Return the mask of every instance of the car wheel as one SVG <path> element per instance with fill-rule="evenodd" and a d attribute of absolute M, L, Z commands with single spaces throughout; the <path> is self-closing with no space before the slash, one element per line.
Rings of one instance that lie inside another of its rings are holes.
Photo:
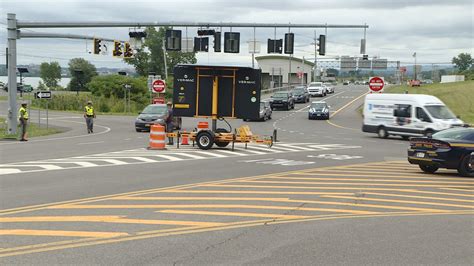
<path fill-rule="evenodd" d="M 379 137 L 384 139 L 388 137 L 389 135 L 386 129 L 384 129 L 386 128 L 382 126 L 381 128 L 380 126 L 377 132 L 377 133 Z"/>
<path fill-rule="evenodd" d="M 474 177 L 474 153 L 470 152 L 472 153 L 466 155 L 461 162 L 457 170 L 458 170 L 458 172 L 461 176 L 470 177 Z"/>
<path fill-rule="evenodd" d="M 215 139 L 214 135 L 215 134 L 210 131 L 203 131 L 199 132 L 196 138 L 196 140 L 197 144 L 200 149 L 207 150 L 211 148 L 214 143 L 214 139 Z"/>
<path fill-rule="evenodd" d="M 419 167 L 423 172 L 427 173 L 431 173 L 431 174 L 436 172 L 439 168 L 440 167 L 429 165 L 419 165 Z"/>
<path fill-rule="evenodd" d="M 402 139 L 405 140 L 409 140 L 410 137 L 408 136 L 402 136 Z"/>

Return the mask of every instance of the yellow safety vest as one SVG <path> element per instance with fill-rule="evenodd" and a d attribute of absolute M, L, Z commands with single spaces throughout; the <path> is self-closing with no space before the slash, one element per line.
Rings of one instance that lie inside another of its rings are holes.
<path fill-rule="evenodd" d="M 22 107 L 19 110 L 19 118 L 22 119 L 28 119 L 28 112 L 26 108 Z"/>
<path fill-rule="evenodd" d="M 87 116 L 94 116 L 94 112 L 93 107 L 85 106 L 85 111 Z"/>

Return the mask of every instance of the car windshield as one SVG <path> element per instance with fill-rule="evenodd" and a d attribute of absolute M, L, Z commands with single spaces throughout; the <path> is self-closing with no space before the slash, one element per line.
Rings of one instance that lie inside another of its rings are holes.
<path fill-rule="evenodd" d="M 286 93 L 276 93 L 271 97 L 276 98 L 287 98 L 288 96 L 288 94 Z"/>
<path fill-rule="evenodd" d="M 309 86 L 312 87 L 321 87 L 322 85 L 322 83 L 310 83 Z"/>
<path fill-rule="evenodd" d="M 148 105 L 142 112 L 142 114 L 154 114 L 161 115 L 166 113 L 167 109 L 168 108 L 164 105 Z"/>
<path fill-rule="evenodd" d="M 302 94 L 306 91 L 302 88 L 295 88 L 292 92 L 295 94 Z"/>
<path fill-rule="evenodd" d="M 447 140 L 468 140 L 472 141 L 474 137 L 474 129 L 464 128 L 454 128 L 452 129 L 444 130 L 434 134 L 432 137 L 436 139 Z"/>
<path fill-rule="evenodd" d="M 456 119 L 456 117 L 446 106 L 442 105 L 434 105 L 430 106 L 425 106 L 425 107 L 432 117 L 436 118 L 437 119 Z"/>
<path fill-rule="evenodd" d="M 312 103 L 310 107 L 310 108 L 315 109 L 322 109 L 326 107 L 326 104 L 324 103 Z"/>

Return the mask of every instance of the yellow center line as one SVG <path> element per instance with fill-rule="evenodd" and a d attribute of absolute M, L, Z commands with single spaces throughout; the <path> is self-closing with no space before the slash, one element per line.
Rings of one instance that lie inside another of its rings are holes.
<path fill-rule="evenodd" d="M 285 179 L 292 180 L 329 180 L 352 181 L 362 181 L 385 182 L 391 182 L 414 183 L 429 183 L 450 184 L 461 184 L 474 185 L 474 182 L 462 181 L 437 181 L 415 180 L 393 179 L 379 179 L 363 178 L 365 179 L 359 178 L 335 178 L 313 177 L 291 177 L 286 176 L 282 177 L 268 177 L 264 179 L 280 179 L 287 180 Z M 401 177 L 395 176 L 392 177 L 396 178 L 400 178 Z M 371 177 L 366 175 L 365 175 L 365 177 Z M 380 177 L 378 176 L 372 176 L 375 177 Z"/>
<path fill-rule="evenodd" d="M 28 236 L 50 236 L 73 237 L 85 237 L 104 238 L 121 237 L 130 235 L 128 233 L 120 232 L 103 232 L 81 231 L 73 231 L 51 230 L 38 230 L 16 229 L 6 229 L 4 230 L 0 230 L 0 235 L 5 235 Z"/>
<path fill-rule="evenodd" d="M 270 218 L 281 218 L 292 219 L 309 218 L 310 216 L 293 215 L 277 214 L 270 214 L 264 213 L 266 214 L 258 213 L 253 213 L 231 212 L 224 212 L 206 211 L 202 211 L 182 210 L 163 210 L 159 211 L 156 211 L 160 213 L 183 214 L 204 215 L 227 216 L 249 217 Z"/>
<path fill-rule="evenodd" d="M 237 183 L 255 183 L 278 184 L 290 184 L 321 185 L 338 185 L 359 186 L 363 185 L 370 186 L 384 186 L 407 187 L 428 187 L 439 188 L 446 187 L 446 185 L 436 185 L 414 184 L 400 184 L 392 183 L 388 184 L 366 183 L 358 183 L 336 182 L 299 182 L 277 181 L 241 181 L 239 182 L 234 182 Z M 460 188 L 462 187 L 469 188 L 473 186 L 461 186 L 457 185 L 456 187 Z M 226 186 L 224 185 L 215 185 L 218 186 Z M 210 186 L 215 186 L 213 185 L 207 185 Z"/>
<path fill-rule="evenodd" d="M 474 204 L 474 200 L 459 199 L 453 198 L 432 197 L 422 196 L 411 195 L 395 194 L 381 193 L 371 192 L 364 192 L 365 195 L 373 195 L 382 196 L 397 197 L 412 198 L 429 199 L 434 200 L 451 201 L 462 202 L 466 202 Z"/>
<path fill-rule="evenodd" d="M 452 204 L 444 203 L 432 202 L 410 201 L 403 200 L 387 199 L 376 198 L 360 197 L 337 196 L 331 196 L 327 195 L 329 196 L 320 196 L 323 198 L 331 198 L 348 199 L 362 201 L 377 201 L 381 202 L 400 203 L 412 204 L 423 205 L 429 205 L 442 206 L 449 207 L 468 208 L 474 208 L 474 205 L 466 205 Z"/>
<path fill-rule="evenodd" d="M 412 190 L 409 189 L 405 191 L 407 192 L 411 192 L 416 193 L 427 194 L 444 195 L 451 196 L 468 197 L 474 197 L 474 195 L 470 194 L 465 194 L 449 193 L 433 191 L 422 191 L 414 189 Z M 441 188 L 444 189 L 446 188 Z"/>

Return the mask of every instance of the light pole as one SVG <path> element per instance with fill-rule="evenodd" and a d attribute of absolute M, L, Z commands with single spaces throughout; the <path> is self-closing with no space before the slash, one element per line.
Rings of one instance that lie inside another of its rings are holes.
<path fill-rule="evenodd" d="M 417 80 L 417 55 L 415 51 L 413 55 L 414 59 L 414 80 Z"/>

